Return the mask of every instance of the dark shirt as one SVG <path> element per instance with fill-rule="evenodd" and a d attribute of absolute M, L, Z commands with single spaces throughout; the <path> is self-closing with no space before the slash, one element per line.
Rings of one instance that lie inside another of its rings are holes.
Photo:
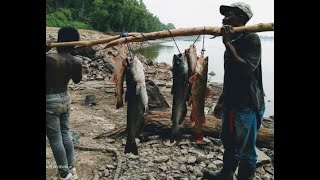
<path fill-rule="evenodd" d="M 264 99 L 264 94 L 262 81 L 261 60 L 261 43 L 260 39 L 258 35 L 254 33 L 246 33 L 239 38 L 232 42 L 239 56 L 248 63 L 248 65 L 250 72 L 239 67 L 231 58 L 233 58 L 227 50 L 225 51 L 224 56 L 224 70 L 225 68 L 223 91 L 223 105 L 228 108 L 235 109 L 245 107 L 251 107 L 256 110 L 265 106 Z"/>

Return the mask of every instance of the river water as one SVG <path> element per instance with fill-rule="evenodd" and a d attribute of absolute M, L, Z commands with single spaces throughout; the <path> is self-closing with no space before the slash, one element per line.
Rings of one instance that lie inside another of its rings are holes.
<path fill-rule="evenodd" d="M 262 49 L 262 65 L 263 81 L 265 96 L 266 110 L 264 116 L 266 117 L 274 115 L 274 41 L 273 37 L 261 37 Z M 177 48 L 172 38 L 166 38 L 164 42 L 158 43 L 148 47 L 138 50 L 142 55 L 148 59 L 151 59 L 157 62 L 165 62 L 172 65 L 173 54 L 178 54 L 180 49 L 181 53 L 192 44 L 196 40 L 198 36 L 189 36 L 185 37 L 176 37 L 174 38 L 178 47 Z M 221 37 L 217 37 L 213 39 L 209 38 L 213 36 L 206 35 L 204 42 L 205 56 L 209 56 L 209 73 L 212 71 L 217 75 L 213 76 L 208 76 L 209 82 L 214 82 L 223 83 L 224 70 L 223 63 L 223 56 L 225 49 Z M 200 36 L 195 44 L 197 48 L 197 53 L 199 57 L 203 44 L 203 36 Z"/>

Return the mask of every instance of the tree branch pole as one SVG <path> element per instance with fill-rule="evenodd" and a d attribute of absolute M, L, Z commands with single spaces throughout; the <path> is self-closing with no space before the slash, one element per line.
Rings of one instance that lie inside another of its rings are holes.
<path fill-rule="evenodd" d="M 197 35 L 201 35 L 205 34 L 208 35 L 221 36 L 220 31 L 221 27 L 205 26 L 204 27 L 182 28 L 169 30 L 171 31 L 166 30 L 147 33 L 128 33 L 128 37 L 126 38 L 119 35 L 104 39 L 88 41 L 77 41 L 73 42 L 55 43 L 51 43 L 49 47 L 66 46 L 91 46 L 99 44 L 106 44 L 106 48 L 129 42 L 141 42 L 146 41 L 166 38 L 171 37 L 184 36 Z M 247 32 L 257 32 L 274 31 L 274 22 L 270 23 L 261 23 L 253 25 L 244 26 L 238 27 L 234 27 L 234 31 L 242 33 Z"/>
<path fill-rule="evenodd" d="M 81 41 L 65 42 L 59 42 L 51 43 L 50 46 L 51 47 L 69 46 L 88 46 L 86 47 L 91 46 L 99 44 L 104 44 L 115 40 L 121 38 L 120 34 L 115 36 L 111 36 L 113 37 L 103 39 L 87 41 Z M 128 33 L 128 37 L 135 36 L 139 35 L 141 33 Z"/>

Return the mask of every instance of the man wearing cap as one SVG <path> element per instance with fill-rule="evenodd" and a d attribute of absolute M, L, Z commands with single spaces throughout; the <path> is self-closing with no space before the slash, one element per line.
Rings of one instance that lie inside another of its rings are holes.
<path fill-rule="evenodd" d="M 261 59 L 261 44 L 259 36 L 254 33 L 234 33 L 233 27 L 245 26 L 253 15 L 251 8 L 248 4 L 241 2 L 237 2 L 228 6 L 224 5 L 220 6 L 220 13 L 225 16 L 222 21 L 223 25 L 221 32 L 226 50 L 224 54 L 224 66 L 225 72 L 224 76 L 223 91 L 214 110 L 214 115 L 218 118 L 222 118 L 222 127 L 220 137 L 225 149 L 223 159 L 223 167 L 221 171 L 216 173 L 205 169 L 203 173 L 203 179 L 216 180 L 232 180 L 235 170 L 239 165 L 238 174 L 238 180 L 253 180 L 256 167 L 256 162 L 258 157 L 256 151 L 256 140 L 257 134 L 265 108 L 263 87 L 262 84 Z"/>

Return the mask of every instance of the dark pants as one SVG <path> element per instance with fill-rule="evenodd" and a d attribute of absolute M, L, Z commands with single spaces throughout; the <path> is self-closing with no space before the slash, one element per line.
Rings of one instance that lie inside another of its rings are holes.
<path fill-rule="evenodd" d="M 223 160 L 224 164 L 223 168 L 234 172 L 239 164 L 239 175 L 241 171 L 247 171 L 249 172 L 241 172 L 244 173 L 252 173 L 248 171 L 251 171 L 255 172 L 256 164 L 258 157 L 256 151 L 256 144 L 257 132 L 260 127 L 265 108 L 260 109 L 259 112 L 255 112 L 252 108 L 243 108 L 235 110 L 225 109 L 224 108 L 222 112 L 222 128 L 220 136 L 225 149 L 224 154 Z"/>

